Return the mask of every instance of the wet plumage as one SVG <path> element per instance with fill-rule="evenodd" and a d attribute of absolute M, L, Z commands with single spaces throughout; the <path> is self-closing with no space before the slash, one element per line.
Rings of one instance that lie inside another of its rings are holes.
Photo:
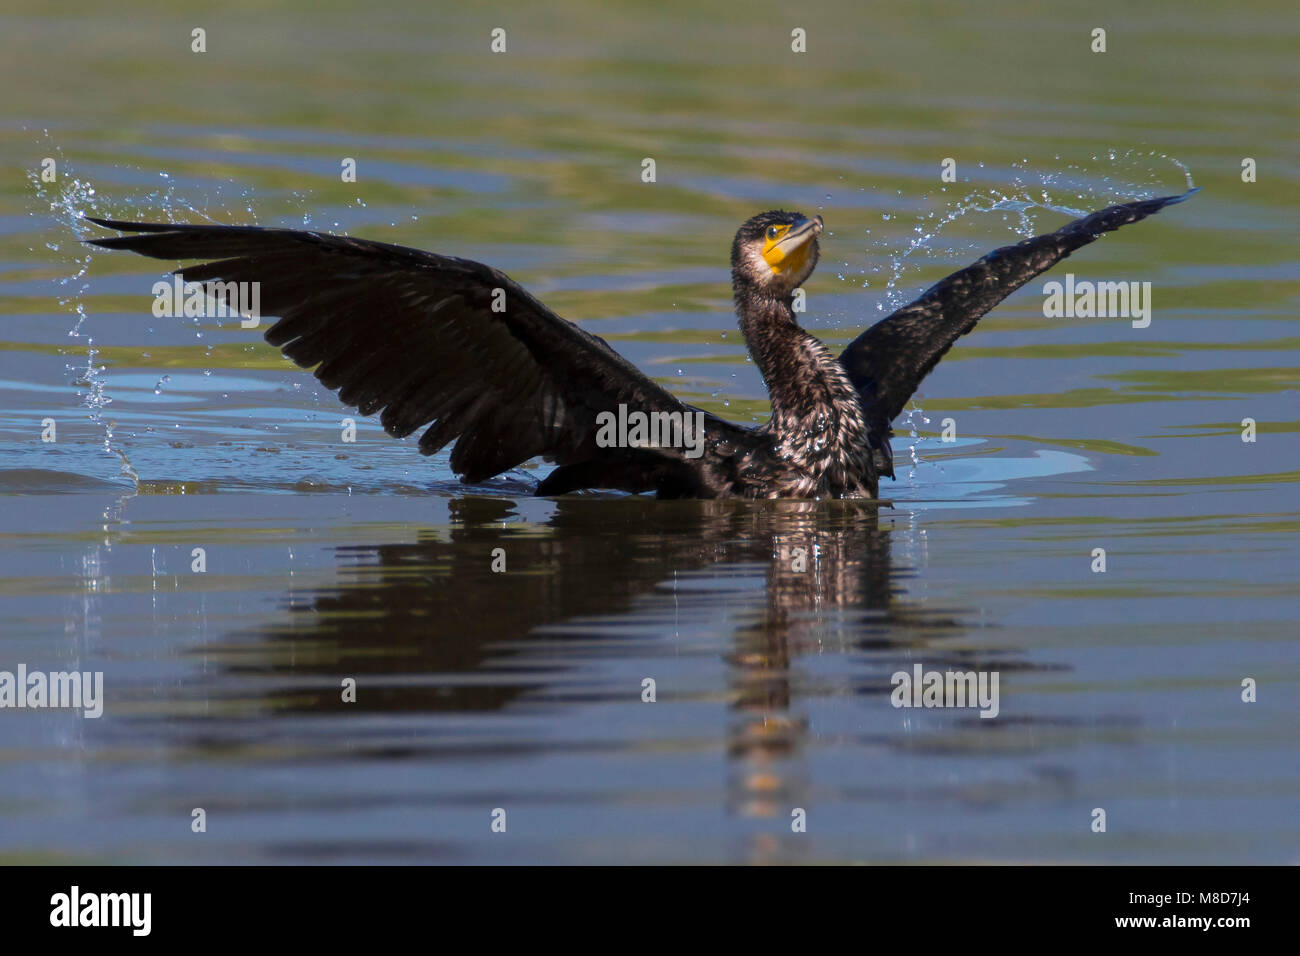
<path fill-rule="evenodd" d="M 561 318 L 505 275 L 478 262 L 365 240 L 299 230 L 90 220 L 130 235 L 94 240 L 91 244 L 171 260 L 205 260 L 177 271 L 186 281 L 259 282 L 262 313 L 280 318 L 265 334 L 268 341 L 364 415 L 378 414 L 387 433 L 404 438 L 425 426 L 418 448 L 429 455 L 454 442 L 450 465 L 467 482 L 480 482 L 538 456 L 558 465 L 536 490 L 542 496 L 591 487 L 656 493 L 661 497 L 876 497 L 880 475 L 893 476 L 889 442 L 892 421 L 947 350 L 1001 300 L 1084 244 L 1183 199 L 1187 195 L 1114 205 L 1045 235 L 996 250 L 931 287 L 920 298 L 867 329 L 837 357 L 796 321 L 792 297 L 816 266 L 822 220 L 780 210 L 759 214 L 740 227 L 732 246 L 733 288 L 740 327 L 769 391 L 773 416 L 757 429 L 732 423 L 685 405 L 613 350 L 604 340 Z M 620 404 L 637 413 L 703 414 L 706 442 L 698 458 L 679 447 L 603 447 L 597 440 L 601 413 L 617 413 Z"/>

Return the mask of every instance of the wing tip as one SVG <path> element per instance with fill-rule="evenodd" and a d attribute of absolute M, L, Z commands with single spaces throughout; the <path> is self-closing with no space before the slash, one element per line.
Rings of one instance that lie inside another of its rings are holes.
<path fill-rule="evenodd" d="M 1181 203 L 1187 200 L 1197 193 L 1201 191 L 1202 187 L 1192 187 L 1183 193 L 1178 195 L 1163 197 L 1158 201 L 1164 206 Z"/>
<path fill-rule="evenodd" d="M 134 241 L 136 237 L 132 236 L 115 236 L 113 237 L 105 237 L 97 239 L 87 239 L 81 240 L 84 244 L 97 247 L 111 249 L 131 248 L 130 243 Z"/>
<path fill-rule="evenodd" d="M 82 220 L 104 228 L 126 233 L 156 233 L 176 231 L 176 224 L 164 223 L 147 223 L 88 216 L 81 216 Z M 145 237 L 138 235 L 125 235 L 81 240 L 84 244 L 109 249 L 133 249 L 132 243 Z"/>
<path fill-rule="evenodd" d="M 153 232 L 173 230 L 178 225 L 170 223 L 146 223 L 133 221 L 94 217 L 90 216 L 82 216 L 82 219 L 108 229 L 125 232 Z"/>

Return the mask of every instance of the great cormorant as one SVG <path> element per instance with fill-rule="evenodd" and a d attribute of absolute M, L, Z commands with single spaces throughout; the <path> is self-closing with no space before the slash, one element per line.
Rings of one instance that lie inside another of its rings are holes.
<path fill-rule="evenodd" d="M 365 416 L 379 412 L 386 432 L 401 438 L 430 423 L 418 442 L 421 453 L 432 454 L 455 440 L 450 464 L 466 483 L 480 482 L 540 455 L 558 466 L 537 486 L 537 495 L 555 495 L 587 487 L 656 493 L 661 497 L 876 497 L 880 475 L 893 476 L 890 425 L 923 379 L 952 345 L 998 302 L 1064 257 L 1102 235 L 1186 198 L 1191 193 L 1110 206 L 1059 229 L 994 251 L 929 288 L 915 301 L 865 330 L 837 357 L 795 320 L 794 294 L 816 266 L 822 219 L 783 211 L 763 212 L 744 223 L 735 236 L 730 260 L 739 326 L 770 393 L 772 418 L 756 429 L 735 424 L 684 404 L 614 351 L 604 340 L 563 319 L 502 273 L 478 262 L 355 238 L 289 229 L 90 220 L 130 235 L 94 240 L 93 245 L 172 260 L 216 260 L 176 270 L 186 281 L 258 282 L 262 312 L 279 318 L 265 338 Z M 696 416 L 704 423 L 702 447 L 693 450 L 671 442 L 655 447 L 597 441 L 600 426 L 620 414 Z"/>

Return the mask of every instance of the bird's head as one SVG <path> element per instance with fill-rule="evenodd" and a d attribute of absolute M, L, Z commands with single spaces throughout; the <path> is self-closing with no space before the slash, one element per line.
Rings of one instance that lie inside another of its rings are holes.
<path fill-rule="evenodd" d="M 734 282 L 738 292 L 745 286 L 762 294 L 782 298 L 788 296 L 809 277 L 817 263 L 819 250 L 817 236 L 825 226 L 820 215 L 808 218 L 799 213 L 778 210 L 761 213 L 746 221 L 736 233 L 731 258 Z"/>

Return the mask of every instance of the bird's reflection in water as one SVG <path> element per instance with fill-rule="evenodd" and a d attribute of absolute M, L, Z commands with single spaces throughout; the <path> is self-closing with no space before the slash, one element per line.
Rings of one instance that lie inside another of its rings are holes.
<path fill-rule="evenodd" d="M 809 720 L 803 702 L 835 691 L 812 685 L 814 678 L 800 673 L 799 660 L 821 654 L 849 654 L 907 648 L 960 630 L 955 619 L 911 605 L 901 594 L 901 583 L 911 569 L 896 569 L 891 560 L 890 531 L 880 527 L 877 507 L 838 501 L 816 502 L 784 501 L 751 508 L 748 536 L 755 560 L 765 560 L 765 604 L 762 615 L 734 632 L 731 675 L 734 705 L 729 737 L 731 809 L 741 815 L 790 821 L 794 809 L 810 807 L 810 776 L 805 766 Z M 751 843 L 749 857 L 756 862 L 789 856 L 803 841 L 778 841 L 769 833 L 757 833 Z M 888 692 L 891 686 L 886 677 L 875 683 L 859 682 L 845 693 Z"/>
<path fill-rule="evenodd" d="M 808 800 L 806 701 L 830 695 L 889 694 L 891 670 L 907 667 L 920 647 L 928 666 L 1007 666 L 958 651 L 946 655 L 938 639 L 961 633 L 960 612 L 930 610 L 908 600 L 903 587 L 910 570 L 891 566 L 889 529 L 880 527 L 876 507 L 859 501 L 678 501 L 581 496 L 558 499 L 545 522 L 524 522 L 512 498 L 467 496 L 453 500 L 451 524 L 419 530 L 417 542 L 340 549 L 340 583 L 333 588 L 290 594 L 287 621 L 214 652 L 232 694 L 272 685 L 260 707 L 279 714 L 340 713 L 340 677 L 356 677 L 359 694 L 346 713 L 486 712 L 511 707 L 627 703 L 642 706 L 640 680 L 611 679 L 600 663 L 624 658 L 671 658 L 665 645 L 692 633 L 692 646 L 725 646 L 729 672 L 726 688 L 681 690 L 669 679 L 657 683 L 659 705 L 728 696 L 728 802 L 730 813 L 779 823 Z M 382 755 L 492 754 L 494 747 L 522 748 L 488 740 L 413 739 L 397 748 L 389 736 Z M 836 669 L 840 685 L 828 686 L 802 665 L 823 654 L 854 655 L 876 663 Z M 764 857 L 760 840 L 750 850 Z"/>
<path fill-rule="evenodd" d="M 889 537 L 878 528 L 876 509 L 812 502 L 775 502 L 754 514 L 753 541 L 766 552 L 766 612 L 757 621 L 736 630 L 731 659 L 735 711 L 729 737 L 732 808 L 747 816 L 781 817 L 808 803 L 801 789 L 807 775 L 783 773 L 782 769 L 800 756 L 809 725 L 792 686 L 795 659 L 827 648 L 839 652 L 851 648 L 852 636 L 832 624 L 844 617 L 825 613 L 850 608 L 887 611 L 891 607 Z"/>

